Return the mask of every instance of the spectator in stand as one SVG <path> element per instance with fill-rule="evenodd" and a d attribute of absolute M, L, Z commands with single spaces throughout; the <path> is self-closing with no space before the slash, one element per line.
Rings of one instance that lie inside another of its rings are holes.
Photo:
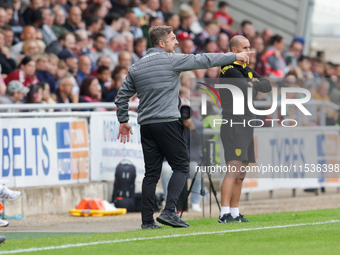
<path fill-rule="evenodd" d="M 10 73 L 4 80 L 6 84 L 8 84 L 13 80 L 17 80 L 21 82 L 26 87 L 28 87 L 39 82 L 35 75 L 36 69 L 36 63 L 32 57 L 28 56 L 27 56 L 22 59 L 18 69 Z"/>
<path fill-rule="evenodd" d="M 262 33 L 261 36 L 263 39 L 265 45 L 268 44 L 273 35 L 273 31 L 269 28 L 265 29 Z"/>
<path fill-rule="evenodd" d="M 182 32 L 186 32 L 190 35 L 192 39 L 195 39 L 196 35 L 190 28 L 194 20 L 193 19 L 194 14 L 190 11 L 185 10 L 181 10 L 179 14 L 180 20 L 180 25 L 177 31 L 177 35 Z"/>
<path fill-rule="evenodd" d="M 101 91 L 102 95 L 101 97 L 102 101 L 106 101 L 107 95 L 113 93 L 113 95 L 109 95 L 109 99 L 111 97 L 114 97 L 114 93 L 116 93 L 112 89 L 114 85 L 113 81 L 112 83 L 112 78 L 110 77 L 111 73 L 108 67 L 107 67 L 103 65 L 98 67 L 98 80 L 101 87 Z"/>
<path fill-rule="evenodd" d="M 63 33 L 69 32 L 68 31 L 64 26 L 66 18 L 65 13 L 65 11 L 61 8 L 60 7 L 54 10 L 55 16 L 54 25 L 53 23 L 52 30 L 58 39 Z"/>
<path fill-rule="evenodd" d="M 213 19 L 204 25 L 204 28 L 202 32 L 194 41 L 195 45 L 197 45 L 196 52 L 198 53 L 202 52 L 206 44 L 208 39 L 210 39 L 210 41 L 216 41 L 220 30 L 218 23 L 219 24 L 217 20 Z"/>
<path fill-rule="evenodd" d="M 16 64 L 14 60 L 10 57 L 10 53 L 8 48 L 5 45 L 5 31 L 1 29 L 0 30 L 0 60 L 1 70 L 1 74 L 8 74 L 15 70 L 16 66 Z"/>
<path fill-rule="evenodd" d="M 158 15 L 157 10 L 159 9 L 160 5 L 159 0 L 145 0 L 146 5 L 147 9 L 146 7 L 146 12 L 150 17 L 157 18 L 157 17 L 160 18 Z"/>
<path fill-rule="evenodd" d="M 313 58 L 312 60 L 311 69 L 314 78 L 321 78 L 322 69 L 322 65 L 320 59 L 316 58 Z"/>
<path fill-rule="evenodd" d="M 214 13 L 212 12 L 205 12 L 201 20 L 200 24 L 203 28 L 204 24 L 206 24 L 208 22 L 209 22 L 214 19 Z"/>
<path fill-rule="evenodd" d="M 313 73 L 311 70 L 311 61 L 309 57 L 301 55 L 298 60 L 297 65 L 297 66 L 295 69 L 296 72 L 299 79 L 306 78 L 306 79 L 310 79 L 314 77 Z"/>
<path fill-rule="evenodd" d="M 66 49 L 72 53 L 73 53 L 73 50 L 76 46 L 76 42 L 75 35 L 72 33 L 68 32 L 63 34 L 59 37 L 59 42 L 62 47 L 58 52 L 57 55 L 61 54 L 62 50 L 66 50 Z"/>
<path fill-rule="evenodd" d="M 255 55 L 257 63 L 259 61 L 262 54 L 265 46 L 264 43 L 263 38 L 261 36 L 257 35 L 258 36 L 255 36 L 251 42 L 251 47 L 255 48 L 257 53 L 256 55 Z"/>
<path fill-rule="evenodd" d="M 7 14 L 5 9 L 3 8 L 5 7 L 0 7 L 0 27 L 2 27 L 7 24 Z"/>
<path fill-rule="evenodd" d="M 39 82 L 37 85 L 41 87 L 43 91 L 42 102 L 44 104 L 54 104 L 56 103 L 54 99 L 52 97 L 50 93 L 50 87 L 48 83 L 44 82 Z M 49 109 L 46 111 L 52 112 L 55 110 L 53 109 Z"/>
<path fill-rule="evenodd" d="M 43 88 L 37 84 L 34 84 L 30 86 L 30 90 L 26 97 L 25 103 L 27 104 L 34 103 L 34 104 L 38 103 L 42 103 L 43 95 Z M 33 111 L 45 111 L 42 109 L 38 110 L 30 110 Z"/>
<path fill-rule="evenodd" d="M 125 66 L 118 65 L 113 71 L 111 75 L 113 83 L 110 90 L 112 90 L 106 97 L 106 101 L 109 102 L 114 102 L 116 96 L 118 92 L 118 87 L 119 89 L 121 84 L 118 84 L 116 82 L 118 81 L 118 83 L 120 78 L 118 77 L 126 77 L 128 70 Z M 120 76 L 121 75 L 123 76 Z"/>
<path fill-rule="evenodd" d="M 81 56 L 79 57 L 78 68 L 77 79 L 78 85 L 81 84 L 82 84 L 82 82 L 86 77 L 90 75 L 91 71 L 91 65 L 92 67 L 91 60 L 88 56 Z"/>
<path fill-rule="evenodd" d="M 318 84 L 317 88 L 317 92 L 314 94 L 314 98 L 317 100 L 331 101 L 330 96 L 329 98 L 330 85 L 328 81 L 327 80 L 323 80 Z M 332 108 L 328 106 L 325 106 L 326 114 L 326 125 L 335 125 L 338 119 L 338 115 L 336 111 Z M 319 111 L 321 111 L 321 108 L 319 108 Z"/>
<path fill-rule="evenodd" d="M 23 19 L 24 19 L 25 25 L 32 25 L 32 22 L 34 11 L 36 11 L 43 6 L 43 1 L 41 0 L 30 0 L 30 3 L 28 7 L 24 12 L 22 15 Z"/>
<path fill-rule="evenodd" d="M 191 88 L 191 80 L 196 78 L 196 76 L 194 72 L 192 71 L 184 71 L 186 72 L 182 72 L 180 76 L 180 82 L 183 88 L 184 87 L 185 87 L 190 90 Z"/>
<path fill-rule="evenodd" d="M 87 31 L 85 30 L 80 29 L 75 32 L 75 36 L 77 36 L 79 40 L 77 43 L 79 47 L 78 48 L 78 52 L 73 52 L 78 56 L 84 55 L 89 56 L 89 55 L 91 51 L 89 48 L 89 40 Z M 106 46 L 106 43 L 105 44 Z"/>
<path fill-rule="evenodd" d="M 3 27 L 5 39 L 5 46 L 9 48 L 12 47 L 14 38 L 14 33 L 11 27 L 12 26 L 7 25 Z"/>
<path fill-rule="evenodd" d="M 121 16 L 117 13 L 109 13 L 105 18 L 104 20 L 106 24 L 104 27 L 104 32 L 102 33 L 106 36 L 107 40 L 107 43 L 109 43 L 111 38 L 112 38 L 120 33 L 122 29 L 122 20 Z"/>
<path fill-rule="evenodd" d="M 107 67 L 111 72 L 112 66 L 111 59 L 107 56 L 103 55 L 105 56 L 99 57 L 97 61 L 97 65 L 98 67 L 102 66 L 102 65 Z M 90 75 L 95 76 L 97 79 L 98 77 L 98 68 L 96 68 L 91 71 Z"/>
<path fill-rule="evenodd" d="M 53 32 L 52 28 L 54 21 L 54 17 L 55 19 L 54 13 L 51 13 L 51 9 L 46 7 L 43 7 L 41 10 L 43 14 L 43 24 L 41 28 L 41 30 L 43 37 L 43 42 L 44 42 L 46 46 L 50 45 L 52 42 L 57 40 L 58 39 L 54 32 Z"/>
<path fill-rule="evenodd" d="M 229 6 L 228 3 L 221 1 L 218 5 L 218 10 L 214 15 L 214 19 L 216 19 L 218 20 L 220 24 L 220 28 L 227 33 L 229 34 L 227 35 L 231 35 L 232 32 L 231 27 L 233 23 L 233 19 L 232 17 L 228 15 L 229 10 Z"/>
<path fill-rule="evenodd" d="M 132 32 L 134 39 L 139 39 L 137 38 L 143 37 L 143 31 L 141 28 L 141 22 L 139 18 L 137 16 L 133 10 L 131 10 L 127 12 L 124 17 L 130 21 L 130 31 Z"/>
<path fill-rule="evenodd" d="M 166 22 L 165 20 L 165 16 L 170 12 L 173 7 L 173 0 L 160 0 L 160 6 L 158 11 L 157 12 L 158 17 L 162 19 L 165 23 Z"/>
<path fill-rule="evenodd" d="M 46 54 L 39 54 L 35 57 L 37 68 L 37 72 L 36 72 L 38 80 L 41 82 L 45 82 L 49 84 L 49 86 L 53 92 L 57 87 L 57 81 L 49 71 L 49 64 L 48 55 Z"/>
<path fill-rule="evenodd" d="M 111 59 L 111 61 L 114 68 L 118 63 L 119 52 L 125 50 L 126 48 L 126 41 L 125 37 L 119 34 L 111 38 L 110 42 L 107 48 L 108 52 L 108 54 L 107 54 Z"/>
<path fill-rule="evenodd" d="M 100 18 L 96 15 L 91 15 L 91 16 L 86 18 L 85 20 L 86 22 L 87 32 L 89 36 L 93 36 L 99 32 L 102 26 L 102 19 Z"/>
<path fill-rule="evenodd" d="M 25 41 L 24 42 L 22 48 L 22 52 L 20 53 L 24 53 L 23 54 L 32 56 L 37 53 L 39 52 L 38 44 L 37 41 L 39 40 L 27 40 Z"/>
<path fill-rule="evenodd" d="M 297 63 L 299 58 L 302 54 L 304 47 L 304 39 L 300 37 L 295 37 L 292 42 L 289 48 L 289 51 L 285 52 L 284 55 L 285 60 L 287 65 L 291 67 L 291 69 L 292 69 L 296 68 L 298 63 Z"/>
<path fill-rule="evenodd" d="M 87 76 L 82 82 L 80 88 L 80 102 L 85 103 L 100 102 L 101 98 L 101 87 L 100 87 L 98 79 L 93 76 Z"/>
<path fill-rule="evenodd" d="M 126 15 L 125 14 L 128 10 L 128 1 L 124 0 L 114 0 L 116 1 L 111 1 L 112 6 L 111 10 L 113 13 L 113 11 L 121 15 L 122 16 Z"/>
<path fill-rule="evenodd" d="M 215 10 L 215 0 L 206 0 L 203 8 L 204 10 L 204 12 L 213 12 L 214 14 Z"/>
<path fill-rule="evenodd" d="M 217 42 L 217 47 L 218 47 L 216 51 L 218 53 L 225 53 L 229 52 L 229 38 L 227 34 L 222 32 L 218 35 L 217 39 L 216 44 Z"/>
<path fill-rule="evenodd" d="M 61 78 L 58 82 L 58 88 L 55 93 L 57 103 L 72 103 L 72 99 L 71 99 L 73 84 L 72 80 L 68 77 L 63 77 L 65 78 Z"/>
<path fill-rule="evenodd" d="M 102 56 L 107 54 L 106 49 L 106 39 L 104 35 L 102 34 L 96 34 L 96 35 L 94 38 L 93 48 L 89 54 L 89 56 L 93 64 L 94 64 L 97 62 L 98 58 Z"/>
<path fill-rule="evenodd" d="M 29 25 L 24 27 L 22 33 L 21 31 L 20 40 L 22 40 L 10 48 L 10 53 L 11 51 L 11 56 L 16 57 L 22 50 L 23 42 L 30 39 L 31 40 L 35 40 L 36 38 L 36 29 L 32 26 Z"/>
<path fill-rule="evenodd" d="M 21 103 L 21 101 L 23 100 L 25 93 L 26 95 L 29 91 L 29 88 L 24 87 L 24 86 L 21 82 L 17 80 L 13 80 L 8 84 L 5 95 L 0 97 L 0 104 L 10 104 Z M 0 110 L 0 112 L 4 112 L 8 110 L 3 109 L 5 110 Z"/>
<path fill-rule="evenodd" d="M 180 32 L 182 33 L 178 34 L 177 38 L 176 38 L 178 41 L 179 42 L 178 47 L 175 48 L 176 53 L 192 54 L 196 48 L 195 49 L 193 41 L 190 36 L 187 32 Z M 188 53 L 189 52 L 191 53 Z"/>
<path fill-rule="evenodd" d="M 178 14 L 170 13 L 169 13 L 164 16 L 164 21 L 167 26 L 171 26 L 172 27 L 175 34 L 177 34 L 177 29 L 179 28 L 180 24 L 180 19 Z"/>
<path fill-rule="evenodd" d="M 64 26 L 67 30 L 71 32 L 75 32 L 76 30 L 80 29 L 80 24 L 82 20 L 81 11 L 81 9 L 77 6 L 71 6 L 69 10 L 67 19 L 64 25 Z"/>
<path fill-rule="evenodd" d="M 20 14 L 21 4 L 21 0 L 12 0 L 14 10 L 12 19 L 9 23 L 10 26 L 24 26 L 25 24 L 23 16 Z"/>
<path fill-rule="evenodd" d="M 241 23 L 241 30 L 232 36 L 238 35 L 242 35 L 248 39 L 250 41 L 255 37 L 256 33 L 256 31 L 251 21 L 245 20 Z"/>
<path fill-rule="evenodd" d="M 134 38 L 132 33 L 128 31 L 125 31 L 121 34 L 125 37 L 126 41 L 126 51 L 127 51 L 131 54 L 132 58 L 132 64 L 133 64 L 139 60 L 138 56 L 134 53 Z"/>
<path fill-rule="evenodd" d="M 287 71 L 286 64 L 282 56 L 282 52 L 284 48 L 285 42 L 284 38 L 283 37 L 279 35 L 274 35 L 269 42 L 269 46 L 264 52 L 260 58 L 264 66 L 265 74 L 269 76 L 271 78 L 283 78 L 285 74 Z"/>
<path fill-rule="evenodd" d="M 118 64 L 123 66 L 127 68 L 128 69 L 129 69 L 132 63 L 132 58 L 131 54 L 127 51 L 124 51 L 120 52 L 118 60 Z"/>
<path fill-rule="evenodd" d="M 142 37 L 137 39 L 134 42 L 134 52 L 139 59 L 143 57 L 145 55 L 147 48 L 147 42 L 146 38 Z"/>
<path fill-rule="evenodd" d="M 339 78 L 335 84 L 335 87 L 331 90 L 329 96 L 331 101 L 336 104 L 340 106 L 340 80 Z"/>
<path fill-rule="evenodd" d="M 210 39 L 210 38 L 206 40 L 205 48 L 203 49 L 205 49 L 204 52 L 207 53 L 216 53 L 217 49 L 217 45 L 216 40 L 212 39 Z"/>

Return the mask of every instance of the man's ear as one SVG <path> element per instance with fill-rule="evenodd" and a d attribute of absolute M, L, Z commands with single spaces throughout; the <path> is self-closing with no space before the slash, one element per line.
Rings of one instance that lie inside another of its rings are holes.
<path fill-rule="evenodd" d="M 159 46 L 162 48 L 166 47 L 165 46 L 165 42 L 162 40 L 159 41 Z"/>

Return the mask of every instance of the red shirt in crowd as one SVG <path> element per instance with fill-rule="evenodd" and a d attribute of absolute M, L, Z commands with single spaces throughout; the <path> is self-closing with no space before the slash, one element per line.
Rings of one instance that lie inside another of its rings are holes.
<path fill-rule="evenodd" d="M 227 24 L 231 26 L 233 23 L 233 18 L 228 15 L 229 14 L 222 13 L 217 11 L 214 15 L 214 18 L 218 20 L 222 24 Z"/>
<path fill-rule="evenodd" d="M 9 74 L 4 80 L 4 81 L 6 85 L 13 80 L 17 80 L 21 82 L 22 82 L 25 87 L 28 87 L 39 82 L 39 80 L 35 77 L 33 78 L 29 76 L 25 78 L 23 71 L 19 69 L 17 69 Z"/>

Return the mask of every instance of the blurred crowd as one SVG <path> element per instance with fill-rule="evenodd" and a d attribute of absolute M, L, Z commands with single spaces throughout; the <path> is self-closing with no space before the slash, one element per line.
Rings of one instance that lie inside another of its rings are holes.
<path fill-rule="evenodd" d="M 281 35 L 275 34 L 269 28 L 262 31 L 257 31 L 250 19 L 242 21 L 239 27 L 235 26 L 232 12 L 227 2 L 192 0 L 179 6 L 180 12 L 173 13 L 173 0 L 20 0 L 0 0 L 0 63 L 1 67 L 0 88 L 0 104 L 17 103 L 59 103 L 114 102 L 117 93 L 131 65 L 144 56 L 151 43 L 148 31 L 150 27 L 162 25 L 172 26 L 179 42 L 176 53 L 192 54 L 220 52 L 229 52 L 229 39 L 236 35 L 242 35 L 249 39 L 252 49 L 255 53 L 250 60 L 250 66 L 261 75 L 269 78 L 274 86 L 305 87 L 311 91 L 313 98 L 329 101 L 339 105 L 340 101 L 340 65 L 323 61 L 317 57 L 311 58 L 304 55 L 305 39 L 296 36 L 291 42 L 287 42 Z M 217 67 L 204 70 L 197 70 L 181 73 L 181 98 L 199 96 L 199 90 L 189 81 L 193 78 L 200 79 L 217 79 L 221 70 Z M 338 123 L 338 113 L 330 106 L 327 110 L 328 123 Z M 303 125 L 319 125 L 319 118 L 305 119 Z M 257 100 L 270 101 L 271 95 L 258 94 Z M 289 116 L 296 114 L 296 109 L 289 109 Z M 138 102 L 138 96 L 134 96 L 130 102 Z"/>

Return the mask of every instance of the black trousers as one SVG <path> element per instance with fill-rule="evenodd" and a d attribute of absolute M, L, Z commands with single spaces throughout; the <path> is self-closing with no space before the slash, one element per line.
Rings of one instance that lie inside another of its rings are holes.
<path fill-rule="evenodd" d="M 141 141 L 143 150 L 145 166 L 145 174 L 142 186 L 142 219 L 143 223 L 153 222 L 154 205 L 156 185 L 160 178 L 164 156 L 172 168 L 173 173 L 168 185 L 168 193 L 165 210 L 166 209 L 174 211 L 177 204 L 178 198 L 184 187 L 189 171 L 189 160 L 186 143 L 183 134 L 184 127 L 180 121 L 169 122 L 141 125 Z"/>

